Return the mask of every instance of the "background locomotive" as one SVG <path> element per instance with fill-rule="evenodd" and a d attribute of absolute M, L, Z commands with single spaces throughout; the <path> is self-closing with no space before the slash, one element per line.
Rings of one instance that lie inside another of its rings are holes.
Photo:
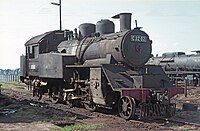
<path fill-rule="evenodd" d="M 196 54 L 187 55 L 183 52 L 173 52 L 163 53 L 162 56 L 158 57 L 152 57 L 148 62 L 148 64 L 155 65 L 161 65 L 166 73 L 167 73 L 172 80 L 175 81 L 178 79 L 182 80 L 185 79 L 190 79 L 189 84 L 193 84 L 195 86 L 199 85 L 200 79 L 200 51 L 196 51 L 195 50 Z"/>
<path fill-rule="evenodd" d="M 21 80 L 28 84 L 33 86 L 33 96 L 39 96 L 40 100 L 43 94 L 48 93 L 50 98 L 54 101 L 62 100 L 71 105 L 78 104 L 83 104 L 85 108 L 94 111 L 96 107 L 117 108 L 120 116 L 126 119 L 129 119 L 135 116 L 139 116 L 139 118 L 152 117 L 165 117 L 173 115 L 175 112 L 175 104 L 170 102 L 170 98 L 179 93 L 183 93 L 182 88 L 174 88 L 169 79 L 160 66 L 145 65 L 151 56 L 152 46 L 152 42 L 149 38 L 148 34 L 143 31 L 138 27 L 131 29 L 131 13 L 122 13 L 111 17 L 113 18 L 120 19 L 120 31 L 115 33 L 114 30 L 114 23 L 109 20 L 100 20 L 96 25 L 89 23 L 84 23 L 79 26 L 79 34 L 76 28 L 74 32 L 68 30 L 62 31 L 55 31 L 46 33 L 35 37 L 31 39 L 25 44 L 26 48 L 26 55 L 21 57 Z"/>

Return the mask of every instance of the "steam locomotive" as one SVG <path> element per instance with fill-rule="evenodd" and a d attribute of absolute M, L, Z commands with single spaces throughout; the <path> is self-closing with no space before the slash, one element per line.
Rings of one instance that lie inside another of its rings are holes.
<path fill-rule="evenodd" d="M 162 56 L 153 57 L 146 63 L 153 65 L 160 65 L 164 68 L 163 69 L 170 77 L 176 79 L 174 78 L 185 79 L 189 79 L 193 82 L 190 83 L 196 86 L 199 85 L 200 79 L 200 51 L 192 51 L 197 53 L 196 54 L 186 55 L 185 52 L 173 52 L 163 53 Z"/>
<path fill-rule="evenodd" d="M 69 30 L 48 32 L 32 38 L 25 43 L 26 50 L 26 54 L 21 56 L 21 80 L 33 88 L 33 96 L 37 96 L 41 100 L 43 95 L 48 94 L 50 98 L 53 102 L 63 101 L 72 106 L 82 104 L 87 110 L 94 111 L 99 107 L 117 109 L 120 116 L 126 119 L 130 119 L 134 117 L 142 118 L 167 117 L 174 115 L 176 107 L 175 104 L 170 102 L 170 98 L 178 94 L 183 93 L 183 89 L 173 87 L 169 79 L 160 66 L 145 65 L 151 56 L 152 46 L 152 42 L 147 34 L 138 27 L 131 29 L 131 13 L 121 13 L 112 17 L 120 20 L 120 31 L 115 33 L 114 24 L 112 21 L 106 19 L 98 21 L 96 25 L 89 23 L 84 23 L 79 26 L 79 34 L 75 28 L 74 32 Z"/>

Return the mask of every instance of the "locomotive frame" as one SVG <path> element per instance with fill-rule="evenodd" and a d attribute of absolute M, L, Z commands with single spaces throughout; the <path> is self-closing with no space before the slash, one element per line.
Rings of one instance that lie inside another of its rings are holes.
<path fill-rule="evenodd" d="M 63 31 L 56 31 L 50 32 L 34 37 L 25 44 L 26 48 L 26 55 L 21 57 L 21 80 L 33 88 L 33 96 L 38 96 L 38 99 L 42 99 L 43 94 L 48 94 L 52 102 L 64 101 L 71 106 L 75 106 L 81 104 L 85 106 L 85 108 L 91 111 L 95 111 L 99 107 L 118 109 L 119 115 L 125 119 L 131 119 L 137 116 L 139 119 L 146 118 L 169 117 L 174 115 L 176 107 L 175 104 L 170 102 L 170 98 L 177 94 L 183 93 L 183 88 L 177 88 L 173 87 L 169 79 L 160 66 L 145 65 L 145 64 L 151 56 L 151 47 L 152 42 L 147 34 L 138 27 L 131 29 L 131 13 L 121 13 L 112 17 L 115 18 L 120 19 L 120 31 L 115 33 L 113 23 L 108 20 L 99 22 L 97 26 L 98 32 L 95 32 L 95 25 L 89 23 L 81 24 L 79 27 L 79 33 L 67 30 Z M 33 54 L 38 57 L 32 57 Z"/>

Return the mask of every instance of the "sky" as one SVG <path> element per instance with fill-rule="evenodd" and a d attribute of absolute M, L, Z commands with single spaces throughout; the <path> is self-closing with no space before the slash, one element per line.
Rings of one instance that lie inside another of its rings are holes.
<path fill-rule="evenodd" d="M 160 55 L 165 52 L 183 51 L 190 55 L 192 50 L 200 50 L 200 44 L 199 40 L 200 30 L 200 0 L 62 0 L 62 25 L 63 29 L 68 29 L 72 30 L 77 27 L 82 23 L 92 23 L 96 24 L 96 22 L 102 19 L 108 19 L 114 22 L 116 27 L 115 31 L 119 31 L 119 20 L 112 19 L 111 17 L 122 12 L 128 12 L 132 13 L 132 28 L 136 27 L 134 21 L 137 20 L 139 27 L 143 27 L 142 30 L 149 34 L 151 40 L 153 41 L 152 46 L 152 53 L 155 57 L 156 54 Z M 0 0 L 0 69 L 15 69 L 20 67 L 20 55 L 25 54 L 25 49 L 24 44 L 34 36 L 50 31 L 59 29 L 59 7 L 51 4 L 51 2 L 59 3 L 59 0 Z"/>

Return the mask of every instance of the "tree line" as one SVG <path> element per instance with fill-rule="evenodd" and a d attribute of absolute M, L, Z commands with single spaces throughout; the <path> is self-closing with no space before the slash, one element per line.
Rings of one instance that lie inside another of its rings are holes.
<path fill-rule="evenodd" d="M 19 68 L 14 70 L 9 69 L 5 69 L 4 71 L 4 69 L 0 69 L 0 75 L 19 75 L 20 73 L 20 69 Z"/>

